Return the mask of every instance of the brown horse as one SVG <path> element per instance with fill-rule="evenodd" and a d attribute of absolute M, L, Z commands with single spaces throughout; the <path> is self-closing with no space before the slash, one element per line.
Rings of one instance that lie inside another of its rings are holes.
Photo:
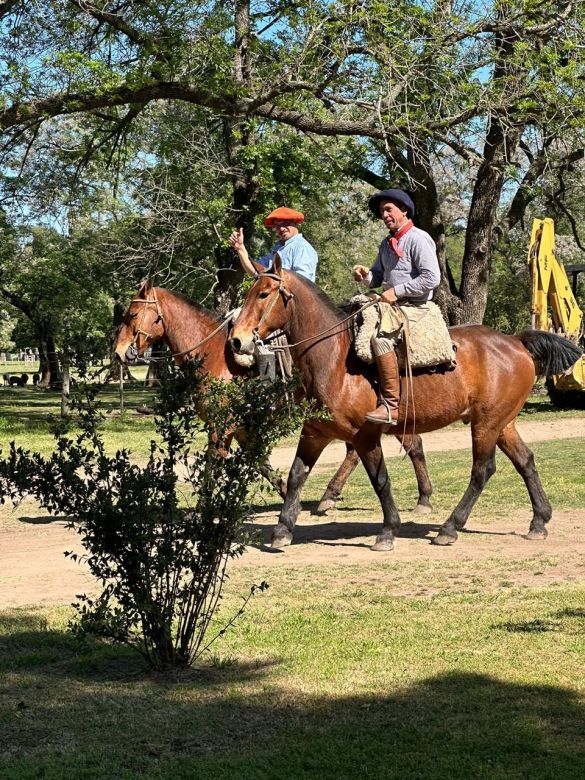
<path fill-rule="evenodd" d="M 261 274 L 248 292 L 244 306 L 231 331 L 231 343 L 236 353 L 251 353 L 256 338 L 265 339 L 277 329 L 285 330 L 295 364 L 300 372 L 307 396 L 316 400 L 331 413 L 330 421 L 310 421 L 305 425 L 289 477 L 285 502 L 272 536 L 275 547 L 290 544 L 299 509 L 299 491 L 323 449 L 333 438 L 353 442 L 383 508 L 383 527 L 372 549 L 391 550 L 401 522 L 393 497 L 380 443 L 381 426 L 365 422 L 365 414 L 376 407 L 376 395 L 369 369 L 356 358 L 349 329 L 342 323 L 343 315 L 316 286 L 291 272 L 283 271 L 277 254 L 271 269 Z M 403 378 L 398 428 L 421 433 L 439 429 L 459 419 L 471 424 L 473 463 L 469 487 L 433 542 L 444 546 L 455 542 L 487 480 L 494 474 L 496 445 L 509 457 L 526 484 L 534 512 L 527 539 L 544 539 L 547 535 L 546 525 L 553 514 L 535 467 L 533 455 L 518 434 L 514 423 L 535 381 L 535 373 L 560 373 L 574 363 L 581 353 L 571 342 L 553 334 L 533 330 L 511 337 L 482 326 L 462 326 L 451 329 L 451 336 L 458 347 L 456 368 L 450 371 L 420 372 L 413 377 L 413 402 L 407 406 L 407 386 Z"/>
<path fill-rule="evenodd" d="M 143 355 L 147 348 L 161 340 L 166 343 L 179 365 L 191 358 L 202 358 L 204 368 L 211 376 L 229 381 L 235 376 L 247 375 L 248 371 L 236 362 L 227 339 L 227 325 L 221 329 L 221 320 L 218 316 L 183 296 L 163 288 L 155 287 L 147 279 L 133 298 L 125 314 L 114 343 L 114 354 L 121 363 L 130 363 Z M 432 488 L 427 472 L 421 437 L 408 437 L 406 442 L 417 480 L 419 496 L 415 512 L 424 513 L 431 511 L 430 499 Z M 327 487 L 317 510 L 317 514 L 325 514 L 340 496 L 342 488 L 359 461 L 354 446 L 348 445 L 346 457 Z M 267 463 L 262 472 L 284 498 L 287 485 Z M 235 436 L 240 443 L 245 436 L 244 431 L 236 431 Z"/>

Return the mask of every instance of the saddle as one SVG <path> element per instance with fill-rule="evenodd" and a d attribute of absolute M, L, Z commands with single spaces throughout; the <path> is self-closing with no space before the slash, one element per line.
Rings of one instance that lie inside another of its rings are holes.
<path fill-rule="evenodd" d="M 440 310 L 436 303 L 428 302 L 428 311 L 418 322 L 408 323 L 405 316 L 401 316 L 399 306 L 396 313 L 396 329 L 401 329 L 401 338 L 396 349 L 400 370 L 405 371 L 407 363 L 407 354 L 411 369 L 428 369 L 439 366 L 447 370 L 455 368 L 457 346 L 452 341 L 447 326 Z M 371 348 L 371 338 L 377 331 L 381 315 L 380 306 L 374 305 L 362 310 L 353 321 L 355 350 L 358 357 L 366 363 L 374 363 L 374 358 Z M 372 300 L 368 295 L 360 294 L 351 299 L 350 304 L 356 310 Z"/>

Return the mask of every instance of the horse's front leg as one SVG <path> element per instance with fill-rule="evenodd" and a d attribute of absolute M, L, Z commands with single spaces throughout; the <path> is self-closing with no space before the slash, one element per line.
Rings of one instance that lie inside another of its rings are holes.
<path fill-rule="evenodd" d="M 352 444 L 346 442 L 346 457 L 329 483 L 316 510 L 316 515 L 325 515 L 334 505 L 339 498 L 344 487 L 349 477 L 359 463 L 359 456 Z"/>
<path fill-rule="evenodd" d="M 311 470 L 325 447 L 332 439 L 306 434 L 303 428 L 294 460 L 289 473 L 285 500 L 279 517 L 279 521 L 273 530 L 271 544 L 273 548 L 282 548 L 292 543 L 293 532 L 300 510 L 300 492 Z"/>
<path fill-rule="evenodd" d="M 358 434 L 354 440 L 354 444 L 365 468 L 371 483 L 381 504 L 383 515 L 383 528 L 372 548 L 375 551 L 390 551 L 394 549 L 396 536 L 400 529 L 400 517 L 392 496 L 390 478 L 388 474 L 384 460 L 379 431 L 369 430 L 370 426 L 366 426 L 366 431 Z"/>
<path fill-rule="evenodd" d="M 427 514 L 431 513 L 433 509 L 430 500 L 432 493 L 432 486 L 428 472 L 421 435 L 415 434 L 407 434 L 403 436 L 400 434 L 394 434 L 401 443 L 408 454 L 412 463 L 414 469 L 418 487 L 418 499 L 417 504 L 413 510 L 413 514 Z"/>

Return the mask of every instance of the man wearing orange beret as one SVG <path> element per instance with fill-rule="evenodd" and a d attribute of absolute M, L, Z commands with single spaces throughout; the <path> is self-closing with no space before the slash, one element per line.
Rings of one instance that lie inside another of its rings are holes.
<path fill-rule="evenodd" d="M 315 250 L 299 231 L 298 225 L 304 221 L 304 215 L 300 212 L 284 207 L 279 207 L 271 212 L 264 221 L 264 225 L 273 229 L 278 239 L 276 243 L 268 254 L 259 258 L 256 262 L 268 268 L 271 264 L 273 255 L 278 252 L 282 260 L 283 268 L 293 271 L 314 282 L 318 257 Z M 241 228 L 232 233 L 228 240 L 229 244 L 237 253 L 244 271 L 250 275 L 256 276 L 257 272 L 251 262 L 244 241 L 243 229 Z"/>

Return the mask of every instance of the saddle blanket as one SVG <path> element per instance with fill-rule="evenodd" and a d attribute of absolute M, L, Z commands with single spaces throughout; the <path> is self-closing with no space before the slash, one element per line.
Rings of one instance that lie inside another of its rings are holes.
<path fill-rule="evenodd" d="M 367 363 L 374 363 L 371 347 L 371 336 L 400 331 L 401 336 L 396 349 L 399 365 L 403 370 L 406 365 L 406 351 L 408 347 L 411 369 L 431 367 L 446 364 L 450 367 L 455 367 L 456 363 L 455 351 L 456 347 L 451 340 L 448 329 L 439 307 L 431 302 L 427 302 L 424 307 L 417 311 L 417 307 L 398 307 L 378 303 L 363 310 L 353 321 L 356 355 Z M 373 299 L 369 296 L 361 294 L 353 297 L 351 302 L 357 309 Z M 416 316 L 408 317 L 409 308 L 416 312 Z"/>

